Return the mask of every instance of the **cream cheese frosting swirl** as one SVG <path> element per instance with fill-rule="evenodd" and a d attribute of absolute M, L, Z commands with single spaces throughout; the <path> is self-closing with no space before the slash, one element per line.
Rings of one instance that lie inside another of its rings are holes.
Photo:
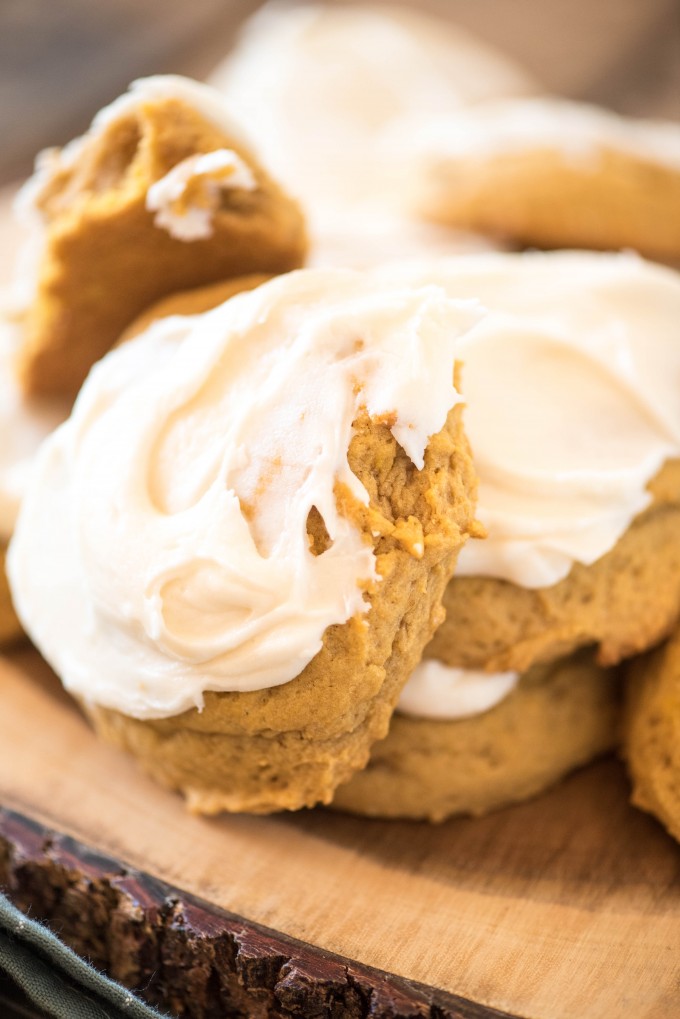
<path fill-rule="evenodd" d="M 452 406 L 460 400 L 452 379 L 457 338 L 481 317 L 477 303 L 452 301 L 438 286 L 384 285 L 353 271 L 311 270 L 283 276 L 202 316 L 167 318 L 102 360 L 91 372 L 70 418 L 41 449 L 10 548 L 8 566 L 17 612 L 38 646 L 76 696 L 142 718 L 163 717 L 202 705 L 205 690 L 240 691 L 271 687 L 293 679 L 320 649 L 324 629 L 366 611 L 365 586 L 378 581 L 372 547 L 355 524 L 338 512 L 335 491 L 340 482 L 364 505 L 369 496 L 347 464 L 353 421 L 362 408 L 385 421 L 417 469 L 422 468 L 429 437 L 441 429 Z M 315 506 L 330 536 L 330 548 L 316 557 L 309 547 L 305 522 Z"/>
<path fill-rule="evenodd" d="M 388 268 L 383 275 L 412 283 L 437 282 L 454 298 L 477 297 L 490 312 L 459 344 L 466 404 L 465 423 L 479 477 L 478 516 L 489 532 L 485 541 L 468 542 L 458 558 L 457 574 L 499 577 L 529 588 L 551 586 L 566 576 L 575 562 L 591 564 L 609 551 L 651 499 L 646 487 L 667 458 L 680 456 L 680 275 L 630 254 L 561 253 L 491 254 Z"/>

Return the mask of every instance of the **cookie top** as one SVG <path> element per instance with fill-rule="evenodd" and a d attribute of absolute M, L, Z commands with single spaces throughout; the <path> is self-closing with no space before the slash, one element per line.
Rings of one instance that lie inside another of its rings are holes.
<path fill-rule="evenodd" d="M 467 427 L 480 480 L 478 515 L 488 532 L 485 542 L 469 542 L 459 558 L 457 574 L 502 578 L 527 588 L 548 587 L 565 578 L 575 563 L 592 564 L 612 548 L 636 516 L 652 502 L 647 486 L 667 459 L 680 455 L 680 346 L 676 340 L 680 311 L 680 275 L 630 254 L 565 253 L 489 254 L 387 268 L 381 278 L 436 282 L 454 298 L 477 297 L 490 313 L 460 342 Z"/>
<path fill-rule="evenodd" d="M 268 2 L 247 22 L 235 50 L 212 76 L 211 82 L 247 115 L 247 120 L 267 162 L 316 215 L 338 206 L 351 215 L 351 204 L 361 203 L 362 213 L 386 199 L 386 183 L 395 167 L 391 156 L 380 152 L 380 137 L 389 124 L 409 113 L 419 118 L 454 110 L 464 104 L 494 96 L 525 94 L 535 88 L 528 74 L 500 53 L 444 19 L 402 6 L 371 5 L 333 6 L 317 3 Z M 402 161 L 410 154 L 402 150 Z"/>
<path fill-rule="evenodd" d="M 460 399 L 452 381 L 457 338 L 480 318 L 476 304 L 452 300 L 437 286 L 376 285 L 375 281 L 350 271 L 312 270 L 280 277 L 201 316 L 166 318 L 107 356 L 92 371 L 70 418 L 42 447 L 8 559 L 17 609 L 29 633 L 72 691 L 85 699 L 139 718 L 165 717 L 202 705 L 205 691 L 249 691 L 285 684 L 300 673 L 320 649 L 327 628 L 367 613 L 367 592 L 381 584 L 373 548 L 386 528 L 417 561 L 427 555 L 428 539 L 417 511 L 392 523 L 381 512 L 380 463 L 368 488 L 347 462 L 354 422 L 365 417 L 390 431 L 417 472 L 423 468 L 428 446 Z"/>
<path fill-rule="evenodd" d="M 411 208 L 427 218 L 462 229 L 478 231 L 524 248 L 616 250 L 633 250 L 673 265 L 680 260 L 680 126 L 671 122 L 633 120 L 593 106 L 546 98 L 492 102 L 421 123 L 415 119 L 395 125 L 389 145 L 395 156 L 399 153 L 404 135 L 411 137 L 412 151 L 409 176 L 405 183 Z"/>
<path fill-rule="evenodd" d="M 415 129 L 414 146 L 427 160 L 441 161 L 492 156 L 547 148 L 561 153 L 565 161 L 586 172 L 596 167 L 602 151 L 613 150 L 680 171 L 680 126 L 670 121 L 638 120 L 626 117 L 593 105 L 549 97 L 502 98 L 457 111 L 451 116 L 434 119 Z"/>

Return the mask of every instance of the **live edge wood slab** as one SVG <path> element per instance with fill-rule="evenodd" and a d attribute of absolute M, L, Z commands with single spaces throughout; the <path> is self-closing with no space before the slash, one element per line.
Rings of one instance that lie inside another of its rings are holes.
<path fill-rule="evenodd" d="M 0 878 L 22 909 L 48 920 L 78 951 L 177 1015 L 194 1017 L 241 1016 L 418 1017 L 472 1019 L 503 1015 L 545 1019 L 669 1019 L 680 1014 L 680 850 L 652 820 L 628 807 L 626 779 L 617 761 L 602 761 L 534 801 L 481 819 L 457 819 L 441 825 L 366 821 L 321 810 L 265 818 L 240 816 L 205 819 L 187 814 L 179 798 L 146 781 L 129 759 L 98 743 L 86 723 L 37 654 L 24 648 L 0 661 Z"/>

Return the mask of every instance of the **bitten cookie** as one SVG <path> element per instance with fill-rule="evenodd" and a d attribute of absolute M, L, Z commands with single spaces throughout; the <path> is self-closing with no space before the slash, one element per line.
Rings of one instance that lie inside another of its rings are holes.
<path fill-rule="evenodd" d="M 217 92 L 183 78 L 169 76 L 139 80 L 126 94 L 97 115 L 89 132 L 61 150 L 50 150 L 39 157 L 37 173 L 25 188 L 20 204 L 35 235 L 35 289 L 26 314 L 24 340 L 17 359 L 19 377 L 27 394 L 75 395 L 92 363 L 105 353 L 131 321 L 153 302 L 176 291 L 250 273 L 274 274 L 302 265 L 307 244 L 301 210 L 266 173 L 230 120 Z"/>
<path fill-rule="evenodd" d="M 680 634 L 677 630 L 667 644 L 630 664 L 628 672 L 626 706 L 624 717 L 623 750 L 633 783 L 632 802 L 638 807 L 655 815 L 674 837 L 680 841 Z"/>
<path fill-rule="evenodd" d="M 105 738 L 132 751 L 150 774 L 184 793 L 192 809 L 268 811 L 329 801 L 336 785 L 366 763 L 372 742 L 385 735 L 397 696 L 441 618 L 441 597 L 465 538 L 473 529 L 474 471 L 461 427 L 453 373 L 457 341 L 480 318 L 478 307 L 449 299 L 440 287 L 381 286 L 357 272 L 321 270 L 288 274 L 232 299 L 205 315 L 165 318 L 106 357 L 89 376 L 70 420 L 42 449 L 10 548 L 9 569 L 17 610 L 30 635 Z"/>
<path fill-rule="evenodd" d="M 645 650 L 669 634 L 680 614 L 680 356 L 680 274 L 630 254 L 556 252 L 468 256 L 417 267 L 417 280 L 437 281 L 453 298 L 477 297 L 490 312 L 460 343 L 466 427 L 480 480 L 478 515 L 488 534 L 485 541 L 467 543 L 445 596 L 446 619 L 425 654 L 452 666 L 525 672 L 533 663 L 550 661 L 595 643 L 599 664 L 608 665 Z M 403 277 L 413 279 L 413 268 L 405 267 Z M 383 276 L 402 278 L 392 267 Z"/>
<path fill-rule="evenodd" d="M 551 786 L 570 771 L 617 745 L 620 706 L 619 685 L 615 671 L 598 668 L 588 651 L 542 666 L 536 666 L 523 675 L 515 689 L 488 711 L 457 719 L 417 718 L 396 711 L 387 738 L 374 745 L 368 767 L 336 790 L 332 807 L 374 817 L 427 819 L 436 822 L 456 814 L 480 815 L 534 795 Z"/>
<path fill-rule="evenodd" d="M 680 260 L 680 125 L 669 123 L 627 119 L 592 106 L 553 99 L 527 99 L 489 103 L 456 113 L 426 128 L 414 144 L 420 152 L 415 201 L 422 213 L 438 222 L 487 233 L 525 247 L 607 249 L 631 248 L 651 258 L 674 262 Z"/>

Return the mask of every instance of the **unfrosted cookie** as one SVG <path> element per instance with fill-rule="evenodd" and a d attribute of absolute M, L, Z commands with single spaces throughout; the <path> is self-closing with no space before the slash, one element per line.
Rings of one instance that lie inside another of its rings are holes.
<path fill-rule="evenodd" d="M 39 159 L 37 173 L 24 190 L 21 206 L 34 232 L 31 293 L 25 324 L 25 338 L 18 355 L 18 371 L 26 393 L 75 395 L 92 363 L 105 353 L 131 321 L 153 302 L 176 291 L 250 273 L 275 274 L 301 265 L 307 243 L 302 213 L 263 169 L 226 112 L 218 94 L 189 80 L 168 76 L 141 80 L 125 95 L 97 115 L 89 132 L 62 150 L 50 150 Z"/>
<path fill-rule="evenodd" d="M 623 752 L 626 758 L 633 784 L 632 802 L 637 806 L 655 815 L 675 838 L 680 841 L 680 632 L 676 632 L 666 645 L 632 663 L 628 671 L 623 737 Z"/>
<path fill-rule="evenodd" d="M 332 807 L 374 817 L 427 819 L 436 822 L 456 814 L 479 815 L 540 793 L 572 770 L 617 745 L 619 715 L 619 683 L 615 672 L 597 667 L 588 651 L 528 671 L 509 695 L 488 711 L 471 717 L 448 720 L 410 717 L 396 711 L 387 738 L 374 745 L 368 767 L 336 790 Z"/>
<path fill-rule="evenodd" d="M 397 696 L 441 618 L 441 596 L 466 536 L 473 528 L 475 477 L 460 421 L 453 375 L 457 337 L 479 319 L 479 310 L 449 299 L 439 287 L 380 287 L 360 273 L 320 271 L 288 273 L 201 316 L 166 318 L 107 356 L 91 373 L 69 422 L 42 449 L 11 545 L 9 570 L 17 609 L 31 637 L 106 739 L 134 752 L 148 773 L 184 793 L 197 811 L 292 809 L 330 799 L 336 785 L 366 763 L 371 743 L 385 734 Z M 408 341 L 410 361 L 400 358 Z"/>
<path fill-rule="evenodd" d="M 479 230 L 525 247 L 607 249 L 631 248 L 653 258 L 674 262 L 680 259 L 680 124 L 627 119 L 593 106 L 549 98 L 492 102 L 459 112 L 426 128 L 414 142 L 421 154 L 416 201 L 422 213 L 434 220 L 464 229 Z"/>
<path fill-rule="evenodd" d="M 670 633 L 680 615 L 680 461 L 669 461 L 649 486 L 655 502 L 636 519 L 611 550 L 591 565 L 575 564 L 565 579 L 548 587 L 527 588 L 503 579 L 483 576 L 454 576 L 443 598 L 447 616 L 426 653 L 449 664 L 469 668 L 485 667 L 492 671 L 515 670 L 524 671 L 534 663 L 550 661 L 588 644 L 598 644 L 598 661 L 607 666 L 652 647 Z"/>
<path fill-rule="evenodd" d="M 119 338 L 118 343 L 122 343 L 142 333 L 154 322 L 171 315 L 191 315 L 198 314 L 213 308 L 239 293 L 253 289 L 267 281 L 271 277 L 261 274 L 251 274 L 204 286 L 180 291 L 155 303 L 141 315 L 137 317 Z"/>

